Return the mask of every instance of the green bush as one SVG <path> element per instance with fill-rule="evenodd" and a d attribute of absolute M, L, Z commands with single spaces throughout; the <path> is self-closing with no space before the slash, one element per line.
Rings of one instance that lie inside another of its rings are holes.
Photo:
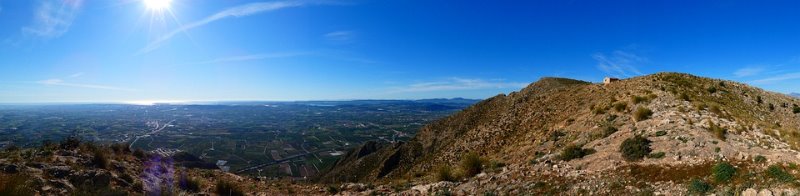
<path fill-rule="evenodd" d="M 637 109 L 634 113 L 634 118 L 636 121 L 640 121 L 648 119 L 652 116 L 653 112 L 649 109 L 640 106 Z"/>
<path fill-rule="evenodd" d="M 712 169 L 712 175 L 716 183 L 723 183 L 728 182 L 733 178 L 736 172 L 736 168 L 732 165 L 730 163 L 724 162 L 720 162 L 715 165 Z"/>
<path fill-rule="evenodd" d="M 774 104 L 770 103 L 768 104 L 768 108 L 770 111 L 774 111 L 775 109 L 775 108 Z"/>
<path fill-rule="evenodd" d="M 603 138 L 607 137 L 614 133 L 618 131 L 618 129 L 616 127 L 612 126 L 606 126 L 603 130 L 602 137 L 603 135 Z"/>
<path fill-rule="evenodd" d="M 686 101 L 691 101 L 690 97 L 685 93 L 681 93 L 679 96 L 680 99 Z"/>
<path fill-rule="evenodd" d="M 799 106 L 795 104 L 793 106 L 793 113 L 796 114 L 800 113 L 800 106 Z"/>
<path fill-rule="evenodd" d="M 624 140 L 619 149 L 620 153 L 622 153 L 623 158 L 624 158 L 628 161 L 637 161 L 642 159 L 646 156 L 650 154 L 652 150 L 650 146 L 651 141 L 641 136 L 638 135 Z"/>
<path fill-rule="evenodd" d="M 714 86 L 710 86 L 712 87 L 707 88 L 707 91 L 711 94 L 713 94 L 717 92 L 717 88 Z"/>
<path fill-rule="evenodd" d="M 754 162 L 758 163 L 762 163 L 767 161 L 766 157 L 765 157 L 761 155 L 756 155 L 758 156 L 754 157 Z"/>
<path fill-rule="evenodd" d="M 452 182 L 457 180 L 453 174 L 451 167 L 447 165 L 445 165 L 437 169 L 435 177 L 436 181 L 447 181 Z"/>
<path fill-rule="evenodd" d="M 220 180 L 219 179 L 216 183 L 215 191 L 217 195 L 226 196 L 242 196 L 246 195 L 244 193 L 239 187 L 232 183 L 226 181 Z"/>
<path fill-rule="evenodd" d="M 613 105 L 614 110 L 618 112 L 621 112 L 627 109 L 627 104 L 623 102 L 618 102 Z"/>
<path fill-rule="evenodd" d="M 667 134 L 667 132 L 662 130 L 661 131 L 657 131 L 656 134 L 657 138 L 659 136 L 663 136 Z"/>
<path fill-rule="evenodd" d="M 465 177 L 471 177 L 476 175 L 482 172 L 482 162 L 480 156 L 474 153 L 468 153 L 462 157 L 461 166 L 461 168 L 464 173 Z"/>
<path fill-rule="evenodd" d="M 587 155 L 591 154 L 595 152 L 595 150 L 591 149 L 584 149 L 578 146 L 574 145 L 570 145 L 566 147 L 565 147 L 563 151 L 561 153 L 559 158 L 565 161 L 569 161 L 575 159 L 582 158 Z"/>
<path fill-rule="evenodd" d="M 200 192 L 200 182 L 193 178 L 188 177 L 186 173 L 184 172 L 183 171 L 179 177 L 178 186 L 182 190 L 193 193 Z"/>
<path fill-rule="evenodd" d="M 657 153 L 652 153 L 647 156 L 648 158 L 655 159 L 660 159 L 666 156 L 665 152 L 655 152 Z"/>
<path fill-rule="evenodd" d="M 109 161 L 105 151 L 103 149 L 99 148 L 94 148 L 93 151 L 93 157 L 91 160 L 92 165 L 98 168 L 107 168 L 109 164 Z"/>
<path fill-rule="evenodd" d="M 795 180 L 795 177 L 791 174 L 785 171 L 782 166 L 776 165 L 771 165 L 773 166 L 769 166 L 766 172 L 768 176 L 780 182 L 784 182 L 786 183 L 791 182 Z"/>
<path fill-rule="evenodd" d="M 633 104 L 637 104 L 648 101 L 646 97 L 634 96 L 632 97 L 631 96 L 631 101 Z"/>
<path fill-rule="evenodd" d="M 31 184 L 32 177 L 22 174 L 8 175 L 4 174 L 0 174 L 0 195 L 20 195 L 25 196 L 30 195 L 34 195 L 34 188 Z"/>
<path fill-rule="evenodd" d="M 708 192 L 712 190 L 712 189 L 711 185 L 702 180 L 698 179 L 695 178 L 690 181 L 688 188 L 687 188 L 690 194 L 697 195 L 704 195 Z"/>

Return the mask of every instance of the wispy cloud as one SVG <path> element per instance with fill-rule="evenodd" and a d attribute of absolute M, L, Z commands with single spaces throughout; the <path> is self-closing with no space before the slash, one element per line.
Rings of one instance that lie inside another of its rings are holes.
<path fill-rule="evenodd" d="M 765 69 L 761 67 L 744 67 L 746 68 L 742 68 L 735 71 L 734 74 L 737 77 L 744 77 L 757 75 L 763 72 Z"/>
<path fill-rule="evenodd" d="M 396 93 L 403 92 L 420 92 L 443 91 L 470 90 L 489 89 L 523 88 L 528 85 L 528 83 L 514 82 L 508 82 L 501 80 L 470 79 L 460 78 L 449 78 L 449 79 L 440 81 L 415 83 L 405 86 L 392 88 L 390 92 Z"/>
<path fill-rule="evenodd" d="M 592 56 L 598 63 L 597 67 L 601 70 L 613 76 L 620 77 L 630 77 L 639 75 L 643 75 L 643 73 L 639 71 L 637 67 L 645 64 L 649 61 L 645 58 L 632 53 L 623 51 L 617 50 L 608 55 L 601 53 L 597 53 Z"/>
<path fill-rule="evenodd" d="M 212 64 L 225 63 L 234 62 L 251 61 L 267 59 L 280 58 L 292 57 L 305 55 L 312 54 L 307 52 L 286 52 L 284 53 L 270 53 L 256 54 L 246 55 L 234 56 L 218 58 L 206 61 L 197 62 L 193 63 L 188 63 L 191 65 Z"/>
<path fill-rule="evenodd" d="M 263 12 L 273 11 L 286 8 L 305 6 L 310 3 L 307 1 L 276 1 L 274 2 L 263 2 L 251 3 L 233 7 L 221 11 L 200 20 L 185 24 L 176 29 L 158 37 L 147 45 L 147 46 L 139 51 L 140 54 L 147 53 L 158 48 L 166 41 L 178 34 L 196 28 L 200 27 L 212 22 L 231 17 L 242 17 Z"/>
<path fill-rule="evenodd" d="M 350 41 L 355 37 L 355 33 L 352 31 L 336 31 L 328 33 L 327 32 L 324 36 L 327 40 L 331 41 L 342 42 Z"/>
<path fill-rule="evenodd" d="M 765 78 L 757 80 L 751 81 L 753 83 L 762 84 L 778 82 L 787 80 L 791 80 L 800 79 L 800 72 L 795 72 L 793 73 L 788 73 L 770 77 Z"/>
<path fill-rule="evenodd" d="M 76 78 L 81 76 L 85 73 L 81 72 L 77 72 L 79 73 L 75 73 L 67 77 L 72 78 Z"/>
<path fill-rule="evenodd" d="M 70 87 L 81 88 L 98 89 L 105 90 L 126 91 L 135 91 L 134 89 L 124 88 L 119 87 L 102 85 L 77 83 L 65 82 L 64 80 L 57 78 L 52 78 L 54 79 L 49 79 L 37 81 L 36 83 L 43 85 L 50 86 L 61 86 Z M 70 78 L 75 78 L 71 76 L 70 76 Z"/>
<path fill-rule="evenodd" d="M 59 37 L 68 31 L 81 7 L 82 0 L 44 0 L 46 1 L 41 1 L 34 11 L 34 20 L 33 24 L 23 27 L 21 30 L 24 36 L 34 36 L 46 39 L 56 38 Z"/>

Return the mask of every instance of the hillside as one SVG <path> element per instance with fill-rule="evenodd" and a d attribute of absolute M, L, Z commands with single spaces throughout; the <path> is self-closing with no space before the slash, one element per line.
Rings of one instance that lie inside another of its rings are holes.
<path fill-rule="evenodd" d="M 345 159 L 340 160 L 332 171 L 320 178 L 321 182 L 378 182 L 401 185 L 417 193 L 440 191 L 459 193 L 487 193 L 500 194 L 533 193 L 605 194 L 616 193 L 738 193 L 768 190 L 796 194 L 798 170 L 796 165 L 800 159 L 800 100 L 786 95 L 766 91 L 739 83 L 676 73 L 661 73 L 628 79 L 606 85 L 561 78 L 544 78 L 517 92 L 492 97 L 451 116 L 425 126 L 411 141 L 380 147 L 370 144 L 355 150 Z M 723 179 L 717 179 L 721 171 L 726 171 Z"/>
<path fill-rule="evenodd" d="M 659 73 L 606 84 L 598 84 L 563 78 L 544 78 L 519 91 L 486 99 L 450 116 L 426 125 L 409 141 L 393 143 L 369 141 L 350 151 L 335 163 L 332 169 L 317 178 L 306 181 L 245 177 L 223 172 L 187 153 L 167 158 L 128 149 L 126 144 L 97 144 L 82 142 L 73 138 L 58 142 L 45 142 L 39 147 L 20 149 L 12 146 L 0 151 L 0 195 L 221 195 L 329 195 L 372 195 L 377 194 L 400 195 L 599 195 L 622 194 L 661 195 L 709 194 L 726 195 L 798 195 L 800 172 L 800 100 L 783 94 L 770 92 L 739 83 L 676 73 Z"/>

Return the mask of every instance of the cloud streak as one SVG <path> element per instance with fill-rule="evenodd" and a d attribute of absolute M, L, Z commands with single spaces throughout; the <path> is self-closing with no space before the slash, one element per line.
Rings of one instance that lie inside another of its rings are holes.
<path fill-rule="evenodd" d="M 500 80 L 469 79 L 461 78 L 451 78 L 441 81 L 416 83 L 401 87 L 397 87 L 389 90 L 394 93 L 409 92 L 422 92 L 445 91 L 470 90 L 489 89 L 521 88 L 525 87 L 529 83 L 511 82 L 507 82 Z"/>
<path fill-rule="evenodd" d="M 277 1 L 275 2 L 261 2 L 246 4 L 229 8 L 209 16 L 201 20 L 196 21 L 183 25 L 178 28 L 167 33 L 157 38 L 139 51 L 139 54 L 144 54 L 159 48 L 162 44 L 181 32 L 185 32 L 225 18 L 235 17 L 235 18 L 247 16 L 263 12 L 273 11 L 287 8 L 304 6 L 308 4 L 308 2 L 302 1 Z"/>
<path fill-rule="evenodd" d="M 251 61 L 266 59 L 281 58 L 293 57 L 312 54 L 305 52 L 287 52 L 285 53 L 268 53 L 258 54 L 246 55 L 226 57 L 214 59 L 206 61 L 191 63 L 189 64 L 192 65 L 213 64 L 234 62 Z"/>
<path fill-rule="evenodd" d="M 734 73 L 734 76 L 739 77 L 744 77 L 757 75 L 763 72 L 764 70 L 764 68 L 758 67 L 747 67 L 736 70 Z"/>
<path fill-rule="evenodd" d="M 632 53 L 617 50 L 608 55 L 601 53 L 597 53 L 591 56 L 598 62 L 597 68 L 612 76 L 621 77 L 630 77 L 640 75 L 644 74 L 638 70 L 637 66 L 639 66 L 647 63 L 649 61 L 645 58 Z"/>
<path fill-rule="evenodd" d="M 118 87 L 101 85 L 89 84 L 71 83 L 63 81 L 64 80 L 60 79 L 54 78 L 56 79 L 49 79 L 45 80 L 37 81 L 38 84 L 40 84 L 48 86 L 57 86 L 74 87 L 79 88 L 98 89 L 105 90 L 126 91 L 135 91 L 134 89 L 122 88 Z"/>
<path fill-rule="evenodd" d="M 76 16 L 80 9 L 83 0 L 46 0 L 41 2 L 34 10 L 34 20 L 33 24 L 26 26 L 21 29 L 24 36 L 34 36 L 46 39 L 50 39 L 60 37 L 68 31 L 76 17 Z"/>
<path fill-rule="evenodd" d="M 355 37 L 355 33 L 352 31 L 335 31 L 325 34 L 324 36 L 327 40 L 332 41 L 343 42 L 350 41 Z"/>
<path fill-rule="evenodd" d="M 792 73 L 788 73 L 780 75 L 770 77 L 752 81 L 752 83 L 763 84 L 777 82 L 788 80 L 791 80 L 800 79 L 800 72 L 796 72 Z"/>

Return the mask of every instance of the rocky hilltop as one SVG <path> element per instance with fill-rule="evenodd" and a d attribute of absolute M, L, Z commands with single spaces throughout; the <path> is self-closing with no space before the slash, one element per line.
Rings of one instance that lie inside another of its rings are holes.
<path fill-rule="evenodd" d="M 416 194 L 437 193 L 515 195 L 524 193 L 541 194 L 601 194 L 634 193 L 675 195 L 716 193 L 721 194 L 761 193 L 797 195 L 797 183 L 800 140 L 800 100 L 786 95 L 766 91 L 740 83 L 677 73 L 660 73 L 602 84 L 598 84 L 563 78 L 544 78 L 517 92 L 492 97 L 451 116 L 426 126 L 410 141 L 378 147 L 373 142 L 363 145 L 338 162 L 333 170 L 320 178 L 321 182 L 334 183 L 350 182 L 359 183 L 378 182 L 405 186 L 405 193 Z"/>

